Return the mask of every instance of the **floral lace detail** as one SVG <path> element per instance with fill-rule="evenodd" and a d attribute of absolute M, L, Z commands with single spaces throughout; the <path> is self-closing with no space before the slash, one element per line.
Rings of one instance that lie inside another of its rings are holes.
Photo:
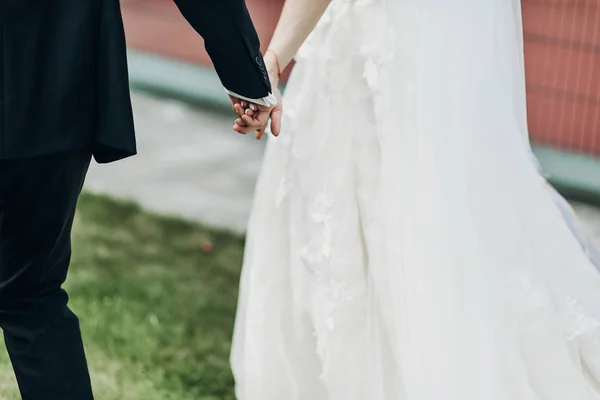
<path fill-rule="evenodd" d="M 325 380 L 330 370 L 329 354 L 328 350 L 332 348 L 329 333 L 333 332 L 336 328 L 336 321 L 335 314 L 340 304 L 352 300 L 352 296 L 348 286 L 345 282 L 328 277 L 322 276 L 319 289 L 315 296 L 314 300 L 317 305 L 315 309 L 315 330 L 314 335 L 317 339 L 317 352 L 322 362 L 321 379 Z"/>
<path fill-rule="evenodd" d="M 276 191 L 275 198 L 275 204 L 276 206 L 280 206 L 286 197 L 289 195 L 291 187 L 288 177 L 284 175 L 281 180 L 279 185 Z"/>
<path fill-rule="evenodd" d="M 566 306 L 568 321 L 566 335 L 567 340 L 573 340 L 587 333 L 600 328 L 600 321 L 596 318 L 590 316 L 582 305 L 574 298 L 572 297 L 567 300 Z"/>
<path fill-rule="evenodd" d="M 380 83 L 380 71 L 384 63 L 394 57 L 393 46 L 389 45 L 394 39 L 393 24 L 380 22 L 381 15 L 386 15 L 385 9 L 387 5 L 387 0 L 363 0 L 356 3 L 355 15 L 360 16 L 360 22 L 365 39 L 363 44 L 360 49 L 360 53 L 364 58 L 364 68 L 363 77 L 366 81 L 369 87 L 376 95 L 379 90 Z"/>
<path fill-rule="evenodd" d="M 301 252 L 301 256 L 306 263 L 307 267 L 315 276 L 319 277 L 319 274 L 324 272 L 322 268 L 321 270 L 314 269 L 318 266 L 331 262 L 331 247 L 333 232 L 333 216 L 331 212 L 331 207 L 334 199 L 325 193 L 322 193 L 316 196 L 309 212 L 311 220 L 320 228 L 318 234 L 313 237 L 310 242 Z"/>
<path fill-rule="evenodd" d="M 302 249 L 300 253 L 306 269 L 313 281 L 312 292 L 314 334 L 317 339 L 317 352 L 322 361 L 323 368 L 321 378 L 325 379 L 330 369 L 328 349 L 332 348 L 329 342 L 331 333 L 336 329 L 336 314 L 340 307 L 354 298 L 354 292 L 348 283 L 336 277 L 334 270 L 335 258 L 333 251 L 333 237 L 335 230 L 334 216 L 332 212 L 333 198 L 326 190 L 315 196 L 309 207 L 309 217 L 311 221 L 317 228 L 313 233 L 308 244 Z"/>
<path fill-rule="evenodd" d="M 585 334 L 600 328 L 600 320 L 592 316 L 578 300 L 572 296 L 567 298 L 561 297 L 551 299 L 548 289 L 543 286 L 535 283 L 531 277 L 523 273 L 515 274 L 511 282 L 512 286 L 517 289 L 517 292 L 509 292 L 516 294 L 513 299 L 513 306 L 521 310 L 521 326 L 525 328 L 528 332 L 539 330 L 543 330 L 547 329 L 545 322 L 548 317 L 553 318 L 558 313 L 559 317 L 563 322 L 563 332 L 567 341 L 575 340 Z"/>
<path fill-rule="evenodd" d="M 508 288 L 507 292 L 509 295 L 507 299 L 514 311 L 519 316 L 517 329 L 522 330 L 529 333 L 540 332 L 547 329 L 546 325 L 549 308 L 552 304 L 552 300 L 549 296 L 548 290 L 534 281 L 530 275 L 522 271 L 513 271 L 508 278 Z"/>

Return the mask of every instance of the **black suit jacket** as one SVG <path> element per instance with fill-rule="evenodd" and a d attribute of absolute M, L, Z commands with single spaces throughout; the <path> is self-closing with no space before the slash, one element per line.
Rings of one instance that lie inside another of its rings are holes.
<path fill-rule="evenodd" d="M 0 0 L 0 159 L 25 158 L 92 146 L 97 162 L 109 162 L 135 154 L 136 148 L 128 78 L 125 38 L 119 0 Z M 271 90 L 259 48 L 259 41 L 244 0 L 174 0 L 185 17 L 205 41 L 205 45 L 223 85 L 229 90 L 251 98 L 265 97 Z"/>

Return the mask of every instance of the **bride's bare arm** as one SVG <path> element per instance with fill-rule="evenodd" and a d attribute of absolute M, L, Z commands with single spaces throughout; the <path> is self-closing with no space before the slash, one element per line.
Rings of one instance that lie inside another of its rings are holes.
<path fill-rule="evenodd" d="M 265 53 L 264 60 L 271 83 L 276 95 L 280 95 L 277 89 L 279 81 L 279 72 L 285 69 L 315 26 L 327 8 L 331 0 L 286 0 L 278 23 L 269 46 L 269 51 Z M 241 133 L 256 131 L 256 136 L 259 140 L 263 135 L 268 117 L 267 113 L 257 111 L 256 105 L 251 105 L 243 100 L 240 105 L 234 106 L 235 111 L 239 117 L 236 121 L 233 129 Z M 281 109 L 281 103 L 273 109 L 271 130 L 275 136 L 280 132 Z M 248 105 L 251 109 L 245 109 Z"/>
<path fill-rule="evenodd" d="M 313 29 L 327 8 L 331 0 L 286 0 L 278 23 L 268 48 L 278 56 L 281 70 L 283 71 L 292 60 L 297 51 Z M 275 55 L 268 51 L 264 57 L 268 72 L 274 84 L 278 83 L 277 73 L 278 69 Z"/>

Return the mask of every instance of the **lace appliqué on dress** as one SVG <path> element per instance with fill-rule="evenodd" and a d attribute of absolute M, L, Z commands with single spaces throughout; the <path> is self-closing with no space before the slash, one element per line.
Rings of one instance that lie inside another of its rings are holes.
<path fill-rule="evenodd" d="M 567 331 L 565 332 L 567 340 L 574 340 L 588 333 L 600 329 L 600 322 L 598 319 L 591 316 L 587 313 L 585 309 L 576 299 L 571 297 L 567 299 L 566 308 L 568 321 L 566 325 Z"/>
<path fill-rule="evenodd" d="M 336 318 L 337 312 L 342 305 L 353 299 L 353 292 L 348 283 L 337 278 L 334 271 L 335 265 L 335 257 L 333 249 L 333 236 L 335 232 L 335 225 L 332 211 L 333 197 L 325 191 L 315 196 L 309 207 L 308 216 L 315 227 L 309 242 L 300 252 L 303 262 L 311 280 L 312 304 L 314 329 L 317 340 L 317 352 L 322 362 L 323 367 L 321 378 L 325 380 L 330 368 L 328 349 L 332 348 L 329 342 L 330 335 L 336 328 Z"/>

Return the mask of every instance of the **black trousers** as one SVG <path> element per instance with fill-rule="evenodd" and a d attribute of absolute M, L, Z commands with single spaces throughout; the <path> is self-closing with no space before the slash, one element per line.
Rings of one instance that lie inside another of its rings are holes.
<path fill-rule="evenodd" d="M 93 400 L 89 375 L 84 352 L 78 320 L 67 306 L 68 297 L 62 286 L 66 278 L 71 254 L 71 243 L 70 236 L 76 205 L 91 159 L 91 151 L 79 150 L 26 159 L 14 160 L 0 160 L 0 324 L 22 396 L 24 400 Z"/>

